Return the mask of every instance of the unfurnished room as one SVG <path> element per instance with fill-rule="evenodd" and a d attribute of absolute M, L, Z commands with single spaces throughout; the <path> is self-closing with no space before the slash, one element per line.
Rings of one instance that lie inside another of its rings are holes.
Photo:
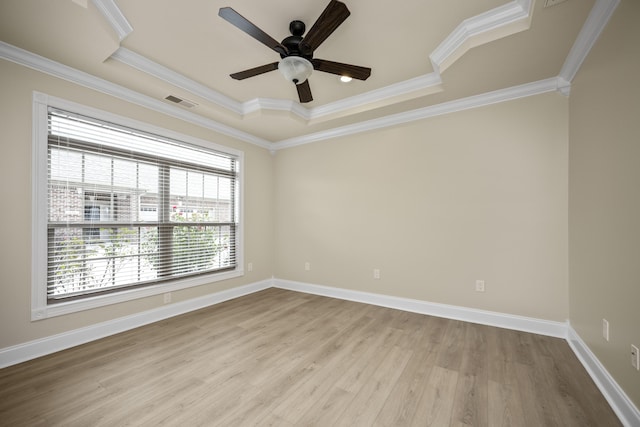
<path fill-rule="evenodd" d="M 0 259 L 0 426 L 8 426 L 604 426 L 640 426 L 640 4 L 635 0 L 476 0 L 472 1 L 288 0 L 6 0 L 0 1 L 1 232 Z"/>

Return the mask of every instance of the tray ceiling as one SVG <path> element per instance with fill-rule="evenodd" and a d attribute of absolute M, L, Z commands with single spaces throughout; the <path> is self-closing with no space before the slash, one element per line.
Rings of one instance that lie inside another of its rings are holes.
<path fill-rule="evenodd" d="M 409 0 L 396 4 L 379 0 L 344 0 L 352 15 L 314 52 L 318 58 L 372 67 L 370 79 L 342 84 L 337 76 L 316 71 L 308 78 L 315 100 L 300 105 L 294 85 L 276 71 L 239 81 L 231 79 L 228 74 L 279 60 L 278 55 L 218 16 L 218 8 L 229 5 L 278 41 L 288 36 L 289 21 L 300 19 L 310 27 L 328 3 L 308 0 L 277 0 L 266 2 L 243 0 L 192 0 L 183 3 L 172 0 L 5 0 L 0 3 L 0 36 L 5 59 L 13 59 L 33 54 L 152 99 L 226 129 L 236 129 L 262 146 L 283 147 L 343 129 L 355 129 L 363 125 L 438 113 L 439 109 L 495 92 L 502 93 L 524 85 L 564 90 L 573 76 L 566 76 L 567 62 L 575 53 L 578 37 L 597 37 L 608 16 L 588 25 L 598 7 L 609 11 L 619 0 L 568 0 L 548 8 L 543 0 L 447 0 Z M 190 108 L 164 100 L 170 95 L 196 105 Z M 590 45 L 576 53 L 586 55 Z"/>

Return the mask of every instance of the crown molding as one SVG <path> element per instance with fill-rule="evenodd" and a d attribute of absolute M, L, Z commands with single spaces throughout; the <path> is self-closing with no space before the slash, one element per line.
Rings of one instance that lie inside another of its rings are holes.
<path fill-rule="evenodd" d="M 309 110 L 298 103 L 290 100 L 265 98 L 257 98 L 241 103 L 205 85 L 199 83 L 183 75 L 126 48 L 120 47 L 112 54 L 110 58 L 157 78 L 167 83 L 180 88 L 191 94 L 228 110 L 243 117 L 262 110 L 269 110 L 290 112 L 306 120 L 310 117 Z"/>
<path fill-rule="evenodd" d="M 108 81 L 41 56 L 16 47 L 4 42 L 0 41 L 0 58 L 4 59 L 35 70 L 106 94 L 141 106 L 197 125 L 227 136 L 268 149 L 272 146 L 269 141 L 229 126 L 182 109 Z"/>
<path fill-rule="evenodd" d="M 306 108 L 296 101 L 291 100 L 268 98 L 254 98 L 254 99 L 247 101 L 242 104 L 243 112 L 243 116 L 262 111 L 264 110 L 279 111 L 290 113 L 306 121 L 308 121 L 310 117 L 310 110 Z"/>
<path fill-rule="evenodd" d="M 275 143 L 152 98 L 0 41 L 0 57 L 36 70 L 195 124 L 222 134 L 268 149 L 273 153 L 277 150 L 383 128 L 436 116 L 557 90 L 566 96 L 570 94 L 571 82 L 586 56 L 612 15 L 621 0 L 597 0 L 565 62 L 559 76 L 540 81 L 405 112 L 279 141 Z M 217 92 L 153 62 L 124 48 L 120 48 L 114 55 L 132 62 L 136 68 L 152 68 L 159 78 L 176 80 L 176 86 L 200 92 L 196 96 L 208 95 L 244 115 L 265 110 L 273 110 L 289 112 L 307 121 L 339 113 L 345 109 L 354 109 L 391 96 L 435 86 L 441 84 L 440 74 L 435 72 L 330 104 L 308 109 L 293 101 L 276 99 L 258 98 L 241 104 Z M 531 6 L 530 0 L 519 0 L 508 4 L 509 8 L 502 13 L 502 22 L 513 22 L 515 15 L 513 3 L 522 7 Z M 451 43 L 448 55 L 443 48 L 439 51 L 440 59 L 455 54 L 455 43 Z M 489 20 L 485 17 L 483 22 L 475 22 L 469 28 L 489 28 Z"/>
<path fill-rule="evenodd" d="M 437 73 L 443 72 L 445 68 L 462 55 L 470 46 L 470 42 L 475 38 L 495 31 L 516 23 L 524 22 L 530 20 L 533 3 L 533 0 L 516 0 L 465 20 L 435 49 L 429 57 L 433 67 Z M 513 31 L 514 33 L 525 29 L 521 28 Z M 497 38 L 505 35 L 503 34 L 494 38 Z M 493 39 L 484 42 L 492 41 Z"/>
<path fill-rule="evenodd" d="M 133 30 L 133 28 L 116 4 L 114 0 L 92 0 L 93 4 L 95 5 L 105 18 L 110 26 L 114 29 L 120 41 L 124 40 Z"/>
<path fill-rule="evenodd" d="M 383 117 L 331 129 L 288 139 L 282 140 L 273 144 L 272 149 L 277 150 L 350 135 L 384 128 L 437 116 L 498 103 L 549 92 L 560 91 L 564 84 L 557 78 L 551 78 L 543 80 L 460 99 Z"/>
<path fill-rule="evenodd" d="M 364 106 L 381 102 L 386 100 L 422 90 L 436 87 L 442 85 L 442 80 L 438 72 L 433 72 L 421 76 L 397 83 L 381 88 L 347 98 L 321 106 L 315 107 L 310 110 L 310 120 L 317 119 L 327 116 L 341 113 L 346 110 L 356 110 Z"/>
<path fill-rule="evenodd" d="M 563 78 L 564 77 L 557 76 L 558 82 L 558 91 L 564 95 L 568 97 L 570 95 L 571 83 Z"/>
<path fill-rule="evenodd" d="M 559 76 L 568 82 L 572 82 L 585 59 L 602 32 L 621 0 L 597 0 L 591 11 L 569 53 L 560 71 Z"/>
<path fill-rule="evenodd" d="M 184 90 L 191 94 L 207 100 L 212 103 L 220 106 L 240 115 L 245 114 L 243 105 L 237 101 L 207 86 L 203 85 L 149 59 L 124 47 L 120 47 L 111 55 L 111 59 L 114 59 Z"/>
<path fill-rule="evenodd" d="M 509 3 L 463 21 L 430 56 L 434 72 L 320 106 L 309 108 L 290 100 L 266 98 L 257 98 L 241 103 L 211 88 L 196 82 L 183 75 L 123 47 L 121 47 L 110 57 L 130 66 L 219 106 L 243 117 L 262 110 L 278 111 L 292 114 L 307 122 L 332 117 L 349 115 L 386 105 L 396 99 L 438 90 L 442 84 L 441 69 L 444 61 L 452 62 L 463 54 L 469 42 L 476 38 L 490 33 L 515 23 L 530 19 L 533 0 L 514 0 Z M 124 17 L 112 0 L 92 0 L 111 12 L 104 13 L 110 25 L 118 32 L 117 22 L 109 16 L 119 16 Z"/>
<path fill-rule="evenodd" d="M 306 121 L 318 119 L 326 116 L 339 114 L 349 111 L 353 111 L 369 105 L 418 91 L 439 86 L 442 82 L 438 73 L 431 73 L 358 95 L 350 97 L 322 106 L 311 108 L 306 108 L 297 102 L 289 100 L 268 98 L 257 98 L 241 103 L 207 86 L 201 84 L 124 47 L 120 47 L 112 54 L 111 58 L 157 78 L 167 83 L 180 88 L 195 96 L 199 97 L 239 115 L 244 116 L 264 110 L 279 111 L 290 113 Z"/>

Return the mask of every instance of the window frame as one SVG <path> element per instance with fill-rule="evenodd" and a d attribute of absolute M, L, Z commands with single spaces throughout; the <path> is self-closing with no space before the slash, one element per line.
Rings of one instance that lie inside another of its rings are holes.
<path fill-rule="evenodd" d="M 32 109 L 32 240 L 31 320 L 34 321 L 161 294 L 243 276 L 244 242 L 243 236 L 244 224 L 244 153 L 239 150 L 207 141 L 73 102 L 34 91 Z M 238 165 L 236 195 L 237 211 L 236 240 L 236 267 L 229 270 L 208 273 L 162 282 L 137 288 L 133 287 L 122 290 L 49 304 L 47 296 L 47 285 L 48 173 L 48 107 L 60 109 L 176 140 L 236 157 Z"/>

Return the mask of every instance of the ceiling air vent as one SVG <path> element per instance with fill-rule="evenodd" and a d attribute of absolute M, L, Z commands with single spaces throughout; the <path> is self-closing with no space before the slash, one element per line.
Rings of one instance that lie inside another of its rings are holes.
<path fill-rule="evenodd" d="M 194 102 L 184 99 L 172 95 L 168 95 L 165 99 L 174 103 L 178 104 L 187 108 L 192 108 L 198 105 Z"/>

